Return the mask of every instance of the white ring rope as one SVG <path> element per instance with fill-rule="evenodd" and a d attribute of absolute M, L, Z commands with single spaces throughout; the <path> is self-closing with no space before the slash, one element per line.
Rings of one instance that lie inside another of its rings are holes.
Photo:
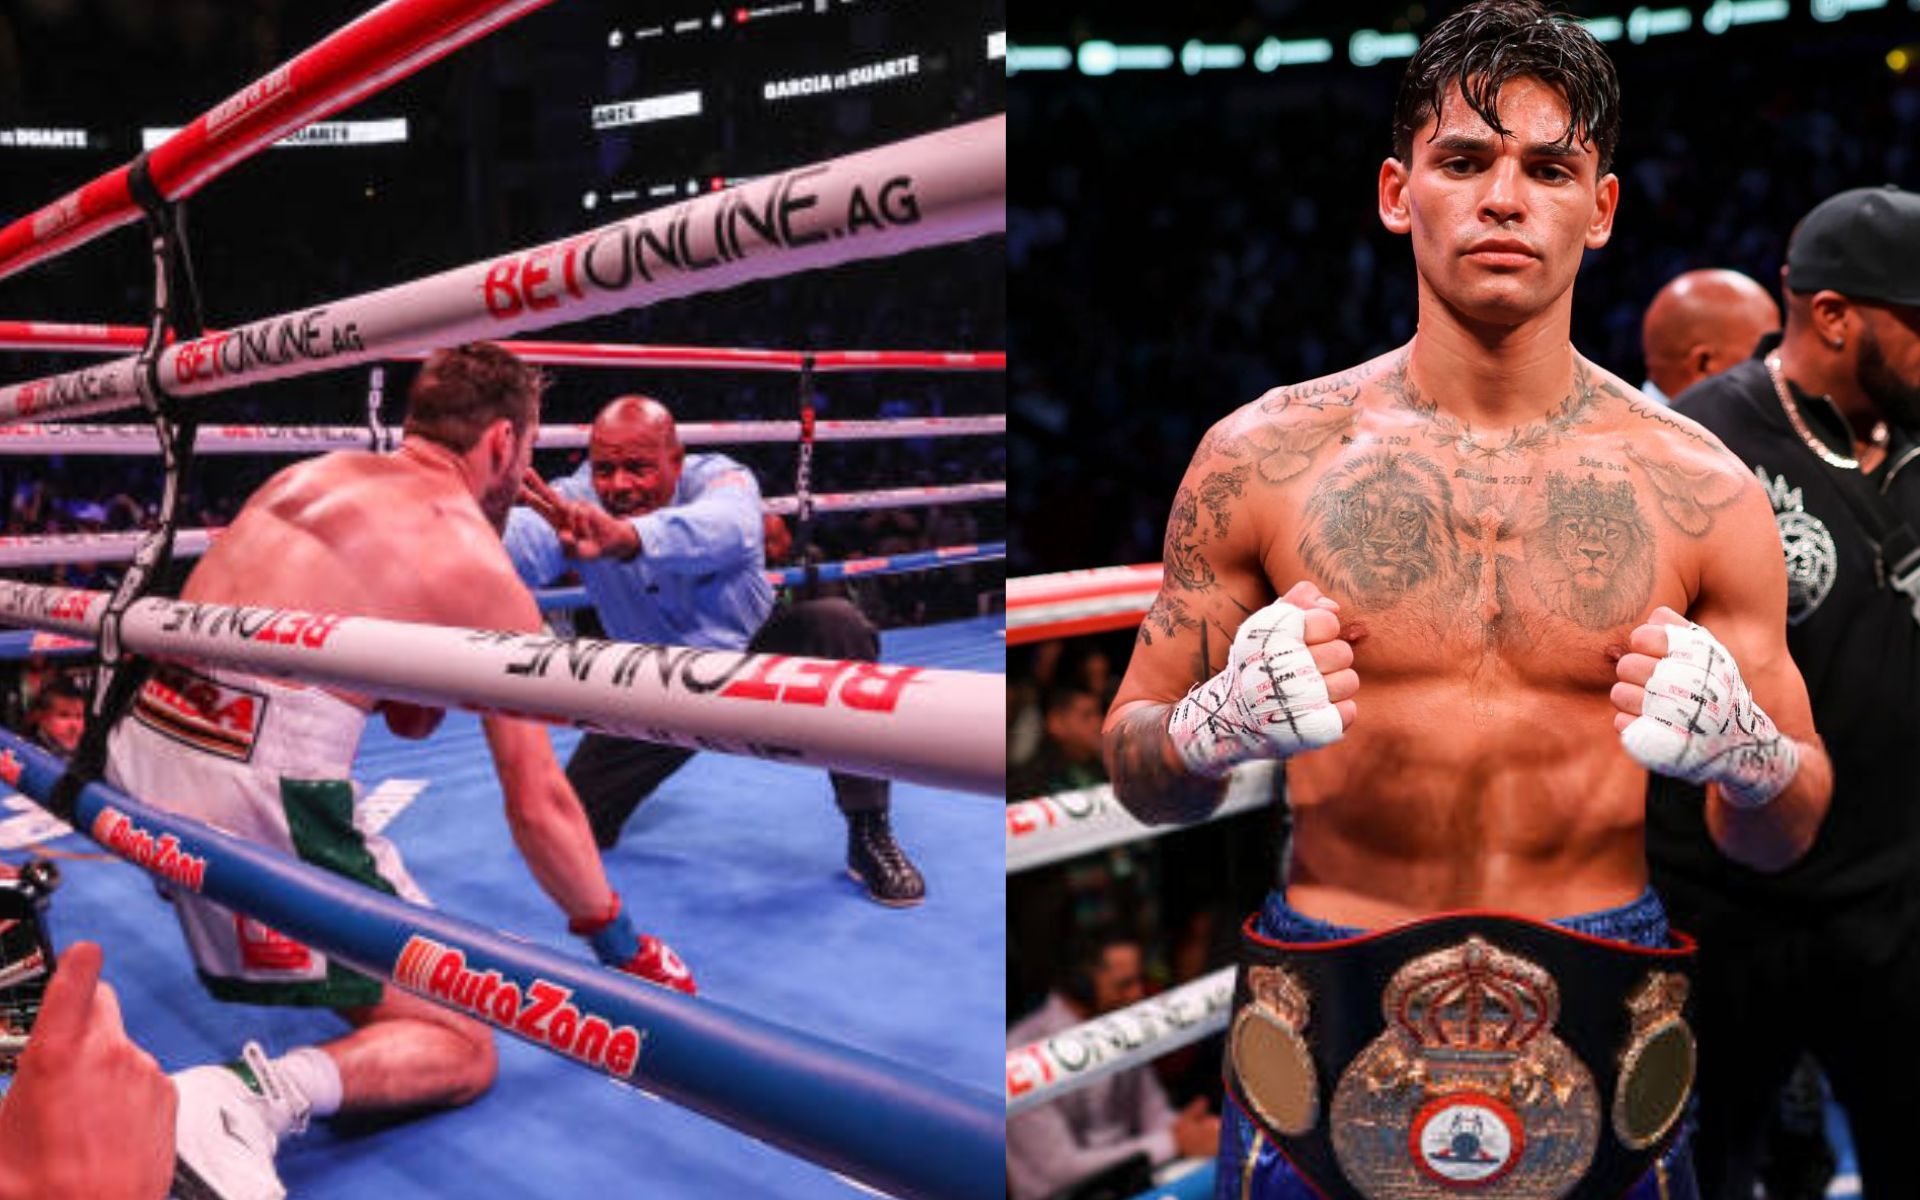
<path fill-rule="evenodd" d="M 1142 824 L 1121 806 L 1108 785 L 1059 793 L 1008 804 L 1006 816 L 1006 870 L 1009 875 L 1131 842 L 1149 840 L 1269 805 L 1278 786 L 1279 764 L 1271 762 L 1250 762 L 1237 767 L 1230 776 L 1226 799 L 1204 822 L 1176 826 Z"/>
<path fill-rule="evenodd" d="M 1005 1090 L 1009 1116 L 1086 1086 L 1109 1074 L 1145 1063 L 1225 1029 L 1233 996 L 1234 968 L 1228 966 L 1149 999 L 1007 1052 Z"/>
<path fill-rule="evenodd" d="M 1232 1003 L 1235 967 L 1222 968 L 1160 995 L 1007 1052 L 1005 1091 L 1009 1116 L 1055 1099 L 1112 1073 L 1140 1065 L 1226 1029 Z M 1159 590 L 1162 571 L 1158 563 L 1065 572 L 1011 579 L 1007 582 L 1009 644 L 1125 628 L 1139 623 Z M 1189 826 L 1144 826 L 1117 803 L 1110 787 L 1098 787 L 1008 805 L 1006 866 L 1010 874 L 1128 842 L 1160 836 Z M 1279 783 L 1280 763 L 1254 762 L 1234 769 L 1226 798 L 1209 821 L 1267 805 Z"/>
<path fill-rule="evenodd" d="M 525 718 L 675 745 L 812 765 L 990 795 L 1004 793 L 1004 676 L 975 672 L 474 630 L 267 608 L 147 598 L 128 607 L 121 628 L 121 643 L 132 651 L 299 679 L 392 700 Z M 108 593 L 0 582 L 0 619 L 31 628 L 97 639 Z"/>
<path fill-rule="evenodd" d="M 348 449 L 378 449 L 367 426 L 256 426 L 226 425 L 201 427 L 194 446 L 198 455 L 309 453 Z M 0 425 L 0 456 L 59 454 L 74 455 L 133 455 L 158 453 L 157 440 L 151 426 L 74 424 Z M 974 416 L 822 421 L 816 424 L 815 440 L 823 442 L 992 435 L 1005 434 L 1005 415 Z M 685 423 L 678 426 L 681 443 L 687 446 L 794 443 L 801 433 L 797 420 Z M 590 424 L 542 425 L 538 444 L 540 449 L 574 449 L 587 447 Z"/>
<path fill-rule="evenodd" d="M 927 507 L 958 503 L 972 503 L 1005 499 L 1006 481 L 988 481 L 968 484 L 900 488 L 854 493 L 815 493 L 812 499 L 814 513 L 857 511 L 897 507 Z M 793 496 L 766 498 L 764 505 L 767 512 L 783 515 L 796 513 L 799 499 Z"/>
<path fill-rule="evenodd" d="M 997 116 L 741 184 L 519 252 L 169 346 L 158 357 L 159 384 L 172 396 L 197 396 L 391 357 L 399 352 L 508 335 L 767 278 L 996 234 L 1005 229 L 1005 116 Z M 138 406 L 139 360 L 130 357 L 0 389 L 0 421 L 11 422 L 41 414 L 87 415 Z"/>
<path fill-rule="evenodd" d="M 131 561 L 147 535 L 144 531 L 0 536 L 0 569 L 52 566 L 85 563 L 118 563 Z M 173 556 L 179 559 L 197 557 L 205 553 L 224 530 L 216 529 L 182 529 L 175 534 Z"/>

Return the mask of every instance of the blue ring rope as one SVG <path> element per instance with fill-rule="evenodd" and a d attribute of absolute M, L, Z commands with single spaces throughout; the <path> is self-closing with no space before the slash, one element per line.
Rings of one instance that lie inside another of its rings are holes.
<path fill-rule="evenodd" d="M 498 975 L 497 996 L 511 984 L 522 998 L 565 990 L 580 1029 L 589 1013 L 639 1032 L 639 1057 L 629 1076 L 596 1063 L 603 1072 L 873 1188 L 917 1200 L 991 1200 L 1004 1194 L 1004 1100 L 856 1049 L 775 1025 L 703 998 L 685 997 L 503 935 L 465 920 L 400 900 L 131 798 L 99 782 L 81 790 L 72 824 L 123 858 L 162 878 L 197 877 L 196 893 L 253 917 L 389 984 L 406 948 L 447 970 L 457 954 L 468 972 Z M 64 769 L 63 761 L 0 728 L 0 772 L 23 793 L 44 804 Z M 449 1005 L 551 1050 L 556 1048 L 490 1013 Z M 154 848 L 171 849 L 166 862 L 144 863 Z"/>

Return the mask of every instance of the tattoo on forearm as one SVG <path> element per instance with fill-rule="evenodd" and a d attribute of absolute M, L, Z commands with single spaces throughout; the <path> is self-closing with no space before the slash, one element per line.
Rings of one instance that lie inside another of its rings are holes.
<path fill-rule="evenodd" d="M 1203 819 L 1217 807 L 1225 791 L 1221 781 L 1196 777 L 1173 765 L 1167 726 L 1169 705 L 1142 705 L 1122 717 L 1106 734 L 1104 747 L 1107 766 L 1116 797 L 1135 818 L 1150 824 L 1186 823 Z"/>
<path fill-rule="evenodd" d="M 1634 484 L 1624 480 L 1602 482 L 1592 473 L 1578 480 L 1558 471 L 1547 475 L 1546 520 L 1525 539 L 1529 581 L 1545 607 L 1589 629 L 1605 629 L 1625 623 L 1644 610 L 1654 588 L 1654 536 L 1636 502 Z"/>

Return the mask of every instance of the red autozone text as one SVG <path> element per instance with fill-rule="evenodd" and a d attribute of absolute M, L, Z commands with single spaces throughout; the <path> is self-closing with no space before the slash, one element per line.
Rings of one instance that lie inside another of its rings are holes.
<path fill-rule="evenodd" d="M 416 934 L 404 945 L 394 967 L 393 981 L 412 992 L 451 1003 L 481 1019 L 616 1076 L 630 1078 L 637 1066 L 644 1035 L 628 1024 L 616 1027 L 600 1016 L 585 1013 L 571 1002 L 573 990 L 542 979 L 531 980 L 525 992 L 494 969 L 483 973 L 469 968 L 463 952 Z"/>
<path fill-rule="evenodd" d="M 167 880 L 196 892 L 202 890 L 207 864 L 205 858 L 183 852 L 175 835 L 165 834 L 156 839 L 152 833 L 134 824 L 128 816 L 111 806 L 105 806 L 92 824 L 92 836 L 104 846 Z"/>

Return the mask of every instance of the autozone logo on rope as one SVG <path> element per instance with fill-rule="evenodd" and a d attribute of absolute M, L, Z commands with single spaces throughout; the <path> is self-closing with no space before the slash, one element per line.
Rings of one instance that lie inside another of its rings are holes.
<path fill-rule="evenodd" d="M 505 674 L 542 679 L 562 673 L 581 683 L 599 680 L 618 687 L 631 687 L 649 667 L 660 686 L 733 699 L 823 707 L 830 705 L 857 711 L 894 713 L 906 688 L 924 673 L 925 668 L 854 661 L 804 659 L 781 655 L 756 655 L 694 647 L 617 643 L 591 639 L 568 639 L 537 635 L 475 631 L 470 642 L 512 647 L 523 652 L 505 663 Z"/>
<path fill-rule="evenodd" d="M 409 991 L 449 1003 L 483 1020 L 623 1079 L 632 1077 L 646 1036 L 631 1025 L 614 1026 L 608 1019 L 583 1011 L 571 1002 L 573 989 L 535 977 L 524 990 L 495 970 L 480 972 L 469 967 L 463 952 L 416 933 L 403 947 L 393 970 L 393 981 Z"/>
<path fill-rule="evenodd" d="M 822 193 L 810 182 L 833 168 L 816 165 L 705 197 L 490 263 L 485 269 L 481 287 L 487 312 L 497 320 L 558 307 L 568 298 L 584 299 L 589 288 L 607 292 L 624 291 L 638 279 L 651 283 L 662 274 L 703 272 L 771 250 L 790 249 L 919 222 L 921 214 L 912 176 L 900 174 L 879 181 L 853 182 L 844 214 L 828 214 L 822 206 Z M 754 187 L 765 186 L 756 200 Z"/>
<path fill-rule="evenodd" d="M 246 606 L 232 607 L 183 601 L 166 601 L 166 615 L 159 628 L 162 633 L 183 633 L 191 636 L 212 638 L 231 637 L 261 643 L 301 646 L 312 649 L 322 649 L 346 618 L 340 616 L 308 613 L 297 610 Z"/>
<path fill-rule="evenodd" d="M 92 836 L 104 846 L 169 881 L 196 892 L 202 891 L 207 864 L 206 858 L 182 851 L 177 835 L 165 834 L 156 838 L 152 832 L 134 824 L 129 816 L 110 805 L 102 808 L 91 826 Z"/>
<path fill-rule="evenodd" d="M 329 309 L 325 306 L 184 342 L 175 347 L 170 359 L 176 385 L 242 373 L 261 367 L 280 367 L 299 361 L 322 361 L 339 354 L 362 351 L 365 347 L 355 322 L 334 324 L 325 320 Z"/>

